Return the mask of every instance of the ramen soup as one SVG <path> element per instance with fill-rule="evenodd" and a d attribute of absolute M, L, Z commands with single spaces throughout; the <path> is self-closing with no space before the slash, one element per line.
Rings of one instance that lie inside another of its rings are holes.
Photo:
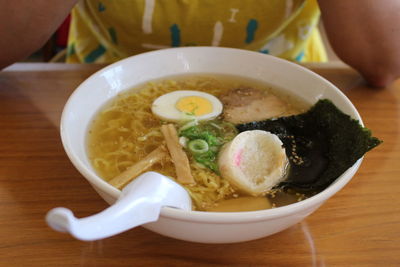
<path fill-rule="evenodd" d="M 245 78 L 220 75 L 200 75 L 176 76 L 150 82 L 123 92 L 109 102 L 98 112 L 89 128 L 87 141 L 89 158 L 98 175 L 114 186 L 120 189 L 142 173 L 148 171 L 156 171 L 173 179 L 185 187 L 193 200 L 193 209 L 203 211 L 244 211 L 265 209 L 289 204 L 302 200 L 308 196 L 293 190 L 281 190 L 276 187 L 290 172 L 288 161 L 282 142 L 274 134 L 259 130 L 238 132 L 236 125 L 250 122 L 302 113 L 310 107 L 308 103 L 281 90 L 274 89 L 263 83 Z"/>

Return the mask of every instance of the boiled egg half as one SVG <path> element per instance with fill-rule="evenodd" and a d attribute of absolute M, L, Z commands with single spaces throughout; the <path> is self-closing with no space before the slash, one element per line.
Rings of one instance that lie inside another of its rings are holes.
<path fill-rule="evenodd" d="M 215 118 L 222 113 L 223 106 L 219 99 L 212 95 L 204 92 L 188 90 L 180 90 L 178 91 L 174 91 L 163 95 L 157 98 L 153 103 L 151 108 L 154 115 L 163 120 L 170 122 L 179 122 L 187 120 L 194 117 L 198 120 L 209 120 Z"/>

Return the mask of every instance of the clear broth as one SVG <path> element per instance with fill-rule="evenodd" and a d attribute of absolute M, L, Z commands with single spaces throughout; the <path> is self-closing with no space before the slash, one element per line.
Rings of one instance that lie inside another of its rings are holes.
<path fill-rule="evenodd" d="M 279 97 L 289 105 L 286 115 L 297 114 L 303 112 L 311 106 L 307 102 L 283 90 L 272 87 L 262 82 L 246 78 L 228 75 L 200 74 L 195 75 L 191 74 L 164 78 L 143 84 L 123 92 L 104 105 L 94 118 L 87 135 L 87 151 L 92 165 L 100 177 L 108 181 L 122 172 L 145 156 L 161 144 L 164 139 L 160 131 L 162 122 L 151 113 L 151 104 L 159 96 L 175 90 L 193 90 L 206 92 L 218 97 L 230 90 L 240 87 L 251 87 L 267 91 Z M 196 183 L 195 187 L 186 186 L 194 202 L 194 210 L 213 210 L 218 204 L 230 199 L 244 197 L 238 192 L 225 180 L 209 170 L 200 167 L 191 160 L 191 165 Z M 270 203 L 271 208 L 289 204 L 300 200 L 305 197 L 295 193 L 272 192 L 266 196 Z M 170 177 L 176 177 L 173 164 L 169 161 L 163 161 L 152 166 L 150 170 L 158 172 Z M 266 207 L 264 202 L 259 208 L 255 207 L 251 210 L 263 209 Z M 246 205 L 245 201 L 242 206 Z"/>

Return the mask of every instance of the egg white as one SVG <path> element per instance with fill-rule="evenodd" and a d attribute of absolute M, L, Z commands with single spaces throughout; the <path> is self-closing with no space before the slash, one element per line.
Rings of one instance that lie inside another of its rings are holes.
<path fill-rule="evenodd" d="M 215 118 L 221 114 L 223 106 L 219 99 L 214 96 L 210 94 L 198 91 L 186 90 L 180 90 L 178 91 L 174 91 L 163 95 L 157 98 L 153 103 L 151 109 L 154 115 L 163 120 L 170 122 L 179 122 L 187 120 L 194 117 L 199 121 L 204 120 L 210 120 Z M 177 109 L 176 105 L 179 100 L 184 97 L 188 97 L 191 96 L 197 96 L 202 97 L 208 100 L 212 105 L 212 110 L 210 113 L 199 116 L 188 116 L 188 114 Z"/>

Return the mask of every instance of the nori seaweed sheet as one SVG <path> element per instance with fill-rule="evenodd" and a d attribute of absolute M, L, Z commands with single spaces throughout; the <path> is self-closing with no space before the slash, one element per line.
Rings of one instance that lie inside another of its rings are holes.
<path fill-rule="evenodd" d="M 265 130 L 277 135 L 283 143 L 290 163 L 290 168 L 288 177 L 276 187 L 283 188 L 291 188 L 303 192 L 315 192 L 323 190 L 327 187 L 349 168 L 368 151 L 380 144 L 382 141 L 377 138 L 372 136 L 370 130 L 361 126 L 358 120 L 353 119 L 348 115 L 339 110 L 329 99 L 323 99 L 318 101 L 311 109 L 304 113 L 297 115 L 241 124 L 236 126 L 240 132 L 251 130 Z"/>

